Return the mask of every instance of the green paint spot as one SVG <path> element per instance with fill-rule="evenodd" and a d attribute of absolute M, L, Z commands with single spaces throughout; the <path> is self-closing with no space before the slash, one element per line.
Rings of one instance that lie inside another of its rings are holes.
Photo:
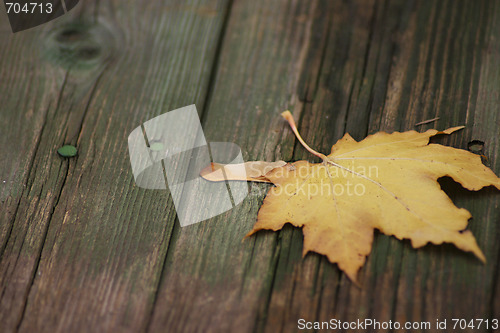
<path fill-rule="evenodd" d="M 160 142 L 155 142 L 150 145 L 150 149 L 153 151 L 160 151 L 164 150 L 164 147 L 162 143 Z"/>
<path fill-rule="evenodd" d="M 57 151 L 60 156 L 67 157 L 73 157 L 77 155 L 77 148 L 71 145 L 65 145 L 63 146 L 57 150 Z"/>

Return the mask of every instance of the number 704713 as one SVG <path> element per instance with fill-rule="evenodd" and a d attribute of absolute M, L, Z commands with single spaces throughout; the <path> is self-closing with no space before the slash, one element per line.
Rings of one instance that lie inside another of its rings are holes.
<path fill-rule="evenodd" d="M 6 6 L 7 14 L 13 13 L 18 14 L 22 13 L 27 14 L 31 13 L 33 14 L 37 13 L 44 14 L 48 14 L 52 13 L 53 9 L 53 5 L 49 2 L 43 3 L 32 2 L 23 4 L 15 2 L 5 2 Z"/>
<path fill-rule="evenodd" d="M 492 320 L 484 319 L 473 319 L 469 320 L 463 319 L 452 319 L 453 325 L 453 330 L 478 329 L 493 329 L 495 330 L 499 328 L 499 320 L 497 319 L 490 319 Z"/>

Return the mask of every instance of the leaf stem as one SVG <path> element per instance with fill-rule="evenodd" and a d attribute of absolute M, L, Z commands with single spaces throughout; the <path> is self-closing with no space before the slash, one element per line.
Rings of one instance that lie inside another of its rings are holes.
<path fill-rule="evenodd" d="M 314 155 L 321 158 L 324 162 L 328 161 L 328 159 L 325 155 L 314 150 L 304 141 L 300 135 L 296 126 L 296 124 L 291 113 L 287 110 L 282 113 L 282 117 L 286 119 L 295 135 L 299 141 L 304 147 L 307 150 Z"/>

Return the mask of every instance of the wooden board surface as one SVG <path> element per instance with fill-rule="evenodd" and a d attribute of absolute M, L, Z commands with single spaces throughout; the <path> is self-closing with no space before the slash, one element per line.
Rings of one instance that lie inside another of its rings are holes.
<path fill-rule="evenodd" d="M 240 145 L 245 160 L 314 160 L 298 143 L 279 113 L 290 108 L 306 141 L 317 150 L 326 152 L 347 131 L 357 140 L 377 131 L 442 129 L 463 124 L 466 129 L 438 142 L 466 150 L 472 140 L 484 141 L 485 163 L 500 175 L 500 1 L 380 1 L 280 0 L 104 1 L 83 1 L 70 13 L 40 27 L 12 34 L 5 16 L 0 19 L 0 155 L 0 332 L 298 332 L 298 320 L 314 321 L 372 319 L 380 321 L 419 322 L 458 318 L 500 319 L 500 195 L 491 187 L 472 194 L 446 178 L 440 182 L 457 206 L 466 208 L 474 215 L 469 225 L 487 258 L 486 265 L 449 245 L 430 245 L 415 251 L 410 243 L 377 233 L 370 256 L 359 276 L 361 287 L 356 286 L 322 255 L 309 254 L 302 258 L 302 231 L 288 225 L 280 232 L 263 232 L 241 241 L 251 228 L 269 185 L 249 183 L 250 195 L 238 207 L 205 222 L 180 228 L 169 191 L 144 189 L 135 185 L 127 150 L 127 135 L 143 122 L 172 109 L 196 103 L 208 142 L 230 141 Z M 65 143 L 78 146 L 77 158 L 63 159 L 55 151 Z M 416 123 L 438 117 L 438 121 L 415 127 Z"/>

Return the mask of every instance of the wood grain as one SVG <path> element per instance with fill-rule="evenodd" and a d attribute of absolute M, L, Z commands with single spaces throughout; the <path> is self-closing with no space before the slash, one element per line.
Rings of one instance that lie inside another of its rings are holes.
<path fill-rule="evenodd" d="M 127 148 L 127 135 L 143 122 L 168 110 L 194 103 L 203 105 L 222 27 L 228 5 L 227 1 L 193 1 L 189 5 L 171 1 L 144 2 L 128 1 L 100 2 L 85 1 L 67 16 L 39 30 L 13 37 L 11 69 L 29 71 L 29 65 L 41 72 L 30 86 L 23 77 L 18 77 L 19 84 L 11 88 L 11 106 L 3 113 L 13 117 L 29 117 L 29 113 L 44 112 L 31 123 L 43 122 L 33 134 L 39 141 L 35 147 L 25 143 L 28 155 L 34 155 L 27 171 L 27 189 L 20 196 L 17 212 L 12 214 L 13 224 L 0 262 L 2 295 L 1 308 L 3 332 L 14 331 L 60 332 L 77 331 L 143 331 L 147 326 L 175 218 L 175 211 L 166 191 L 150 191 L 136 187 L 131 173 Z M 65 143 L 77 145 L 80 154 L 74 159 L 60 159 L 55 150 Z M 37 109 L 30 111 L 29 105 L 14 107 L 14 102 L 38 100 Z M 29 52 L 32 44 L 41 49 L 44 53 Z M 12 177 L 22 177 L 13 166 Z M 13 127 L 14 135 L 22 135 Z M 32 94 L 26 87 L 36 89 Z M 26 60 L 21 54 L 31 55 Z"/>

